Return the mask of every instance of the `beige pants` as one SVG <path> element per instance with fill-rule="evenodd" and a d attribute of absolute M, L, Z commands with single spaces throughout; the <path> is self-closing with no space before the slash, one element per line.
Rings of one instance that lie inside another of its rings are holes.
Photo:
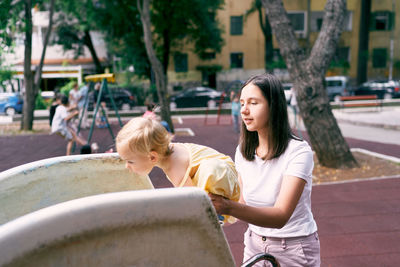
<path fill-rule="evenodd" d="M 307 236 L 286 238 L 270 238 L 256 234 L 249 229 L 248 228 L 244 235 L 244 245 L 245 245 L 243 262 L 258 253 L 269 253 L 277 259 L 281 267 L 293 267 L 302 266 L 313 267 L 320 266 L 320 244 L 317 232 Z M 268 261 L 261 261 L 252 266 L 262 267 L 260 266 L 272 266 Z"/>

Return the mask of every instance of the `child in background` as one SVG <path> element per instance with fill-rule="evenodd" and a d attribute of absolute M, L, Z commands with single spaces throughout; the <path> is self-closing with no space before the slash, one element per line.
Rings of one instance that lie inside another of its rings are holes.
<path fill-rule="evenodd" d="M 157 115 L 154 110 L 155 110 L 156 106 L 153 104 L 149 104 L 148 103 L 146 112 L 142 115 L 142 117 L 147 118 L 154 119 L 152 120 L 157 120 L 165 127 L 167 131 L 171 133 L 171 130 L 167 122 L 163 120 L 161 120 L 160 116 Z"/>
<path fill-rule="evenodd" d="M 231 106 L 231 110 L 232 118 L 234 126 L 234 129 L 236 133 L 239 133 L 239 121 L 240 109 L 241 107 L 239 102 L 239 98 L 237 94 L 234 94 L 232 99 Z"/>
<path fill-rule="evenodd" d="M 136 173 L 147 175 L 156 166 L 162 169 L 170 181 L 175 187 L 192 186 L 196 186 L 205 190 L 235 201 L 239 201 L 240 191 L 238 179 L 234 164 L 230 157 L 220 153 L 213 149 L 208 147 L 195 144 L 185 143 L 171 143 L 171 136 L 163 126 L 158 121 L 147 118 L 138 117 L 131 120 L 121 129 L 116 138 L 116 149 L 122 159 L 126 161 L 126 168 Z M 224 221 L 231 223 L 236 222 L 233 217 L 226 216 Z"/>
<path fill-rule="evenodd" d="M 53 119 L 57 108 L 61 103 L 61 99 L 62 95 L 58 93 L 55 94 L 55 95 L 52 103 L 49 110 L 49 125 L 52 126 Z"/>
<path fill-rule="evenodd" d="M 69 106 L 68 97 L 63 95 L 61 98 L 61 104 L 57 106 L 55 114 L 52 123 L 51 133 L 56 133 L 65 138 L 68 142 L 67 144 L 66 155 L 70 155 L 72 151 L 73 142 L 76 142 L 83 146 L 87 143 L 86 141 L 77 135 L 73 128 L 69 127 L 68 124 L 70 120 L 79 114 L 79 111 L 73 108 L 71 112 Z"/>

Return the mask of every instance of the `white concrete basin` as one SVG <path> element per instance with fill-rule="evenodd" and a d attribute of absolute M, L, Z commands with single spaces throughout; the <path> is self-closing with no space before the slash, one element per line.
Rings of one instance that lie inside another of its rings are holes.
<path fill-rule="evenodd" d="M 117 153 L 106 153 L 104 154 L 96 154 L 56 157 L 25 164 L 0 173 L 0 225 L 25 214 L 56 204 L 66 201 L 93 195 L 112 192 L 146 189 L 152 189 L 153 186 L 148 176 L 139 176 L 128 172 L 124 167 L 124 163 L 119 157 Z"/>
<path fill-rule="evenodd" d="M 121 266 L 235 266 L 230 250 L 209 198 L 203 190 L 193 187 L 188 188 L 174 188 L 111 193 L 77 199 L 48 207 L 18 218 L 0 226 L 0 266 L 39 266 L 43 267 L 54 266 L 62 267 L 67 266 Z"/>

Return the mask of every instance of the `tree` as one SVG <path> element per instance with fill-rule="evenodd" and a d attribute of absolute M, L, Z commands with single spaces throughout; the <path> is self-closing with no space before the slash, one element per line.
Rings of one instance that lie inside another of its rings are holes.
<path fill-rule="evenodd" d="M 171 119 L 168 100 L 166 96 L 167 90 L 166 77 L 164 73 L 163 67 L 161 63 L 158 59 L 155 52 L 152 39 L 150 15 L 149 2 L 151 0 L 137 0 L 137 5 L 142 23 L 143 26 L 144 40 L 147 54 L 153 70 L 155 74 L 156 85 L 159 98 L 161 105 L 161 111 L 162 119 L 167 121 L 171 128 L 172 132 L 174 132 L 173 124 Z"/>
<path fill-rule="evenodd" d="M 257 12 L 259 22 L 262 32 L 264 36 L 265 52 L 264 60 L 265 68 L 267 72 L 271 72 L 273 68 L 273 55 L 274 57 L 273 51 L 273 47 L 272 30 L 268 20 L 265 15 L 265 10 L 264 12 L 261 0 L 253 0 L 250 9 L 246 11 L 245 16 L 245 21 L 252 13 Z"/>
<path fill-rule="evenodd" d="M 54 6 L 55 0 L 51 0 L 50 4 L 49 21 L 48 27 L 46 33 L 43 45 L 43 49 L 39 65 L 35 69 L 35 76 L 33 76 L 33 72 L 31 68 L 32 50 L 32 0 L 24 0 L 25 16 L 25 36 L 24 67 L 24 79 L 25 89 L 23 110 L 23 114 L 21 124 L 21 130 L 32 130 L 33 125 L 35 104 L 36 97 L 38 93 L 41 80 L 42 69 L 46 52 L 48 42 L 52 27 L 53 20 Z"/>
<path fill-rule="evenodd" d="M 224 41 L 221 36 L 222 30 L 216 16 L 216 11 L 222 6 L 223 0 L 172 0 L 170 1 L 157 1 L 149 2 L 149 11 L 151 19 L 151 24 L 149 36 L 151 37 L 151 46 L 157 59 L 161 64 L 164 77 L 162 83 L 168 84 L 167 72 L 171 55 L 176 52 L 180 52 L 184 45 L 192 43 L 193 52 L 201 58 L 205 58 L 208 52 L 220 52 Z M 145 76 L 151 79 L 153 73 L 156 80 L 157 91 L 161 86 L 160 75 L 155 68 L 159 63 L 151 62 L 153 58 L 143 41 L 144 28 L 137 4 L 146 5 L 140 1 L 133 4 L 128 0 L 117 0 L 111 1 L 99 0 L 100 4 L 96 7 L 98 16 L 98 26 L 105 35 L 108 45 L 112 48 L 111 52 L 122 58 L 125 66 L 135 65 L 135 72 Z M 167 121 L 171 121 L 169 117 L 169 103 L 167 89 L 157 92 L 162 110 L 161 116 Z M 127 16 L 131 19 L 126 20 Z"/>
<path fill-rule="evenodd" d="M 14 72 L 10 70 L 10 66 L 4 64 L 4 59 L 2 56 L 3 54 L 12 52 L 14 47 L 14 37 L 17 32 L 21 31 L 20 26 L 21 26 L 20 15 L 23 11 L 23 4 L 17 1 L 9 0 L 2 0 L 0 3 L 0 85 L 5 91 L 7 82 L 11 87 L 12 91 L 15 92 L 14 86 L 12 82 Z"/>
<path fill-rule="evenodd" d="M 320 163 L 324 166 L 336 168 L 349 168 L 357 166 L 357 163 L 350 151 L 349 147 L 342 135 L 335 118 L 332 113 L 324 84 L 324 78 L 330 62 L 335 52 L 343 27 L 344 18 L 346 9 L 346 0 L 327 0 L 325 7 L 325 13 L 321 31 L 311 50 L 309 55 L 300 47 L 281 0 L 262 0 L 270 24 L 279 46 L 281 54 L 285 60 L 290 77 L 293 82 L 299 108 L 302 117 L 310 139 L 312 147 L 316 154 Z"/>
<path fill-rule="evenodd" d="M 145 46 L 143 40 L 143 30 L 136 3 L 135 1 L 125 0 L 99 0 L 95 8 L 96 18 L 96 28 L 103 33 L 107 46 L 109 52 L 119 59 L 119 67 L 126 69 L 131 66 L 134 65 L 135 74 L 140 77 L 145 77 L 150 79 L 151 75 L 151 70 L 149 61 L 147 57 Z"/>
<path fill-rule="evenodd" d="M 203 59 L 206 57 L 207 53 L 211 51 L 217 53 L 221 51 L 224 42 L 221 35 L 222 29 L 216 17 L 216 13 L 218 9 L 222 8 L 223 0 L 173 0 L 169 1 L 153 1 L 151 18 L 154 29 L 154 43 L 156 52 L 162 63 L 165 73 L 168 69 L 169 61 L 172 53 L 179 52 L 184 45 L 190 43 L 193 45 L 193 52 Z"/>
<path fill-rule="evenodd" d="M 6 91 L 6 86 L 7 82 L 11 87 L 13 92 L 15 92 L 15 90 L 14 86 L 12 82 L 13 75 L 15 74 L 13 71 L 6 68 L 0 68 L 0 87 L 2 87 L 4 92 Z"/>
<path fill-rule="evenodd" d="M 369 39 L 369 32 L 371 5 L 371 0 L 365 0 L 361 2 L 361 13 L 360 20 L 359 37 L 358 54 L 357 77 L 357 84 L 361 84 L 367 80 L 368 55 Z"/>
<path fill-rule="evenodd" d="M 90 32 L 96 29 L 96 15 L 93 1 L 86 1 L 60 1 L 58 4 L 58 8 L 60 12 L 57 19 L 55 32 L 57 36 L 55 43 L 63 46 L 64 51 L 74 50 L 76 58 L 83 54 L 84 50 L 84 47 L 87 47 L 93 60 L 97 73 L 103 73 L 103 68 L 94 47 Z"/>

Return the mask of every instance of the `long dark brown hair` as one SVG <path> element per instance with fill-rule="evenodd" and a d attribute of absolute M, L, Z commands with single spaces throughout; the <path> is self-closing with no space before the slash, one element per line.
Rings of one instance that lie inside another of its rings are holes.
<path fill-rule="evenodd" d="M 280 81 L 274 76 L 270 74 L 263 74 L 250 77 L 244 84 L 241 89 L 250 83 L 259 87 L 262 93 L 269 105 L 268 136 L 268 152 L 262 159 L 267 160 L 277 158 L 282 154 L 283 154 L 287 147 L 291 138 L 298 139 L 292 132 L 288 119 L 287 104 L 284 93 L 284 90 Z M 240 143 L 240 150 L 244 158 L 250 161 L 255 159 L 256 148 L 258 147 L 259 143 L 258 135 L 257 131 L 248 131 L 243 121 L 242 120 Z"/>

